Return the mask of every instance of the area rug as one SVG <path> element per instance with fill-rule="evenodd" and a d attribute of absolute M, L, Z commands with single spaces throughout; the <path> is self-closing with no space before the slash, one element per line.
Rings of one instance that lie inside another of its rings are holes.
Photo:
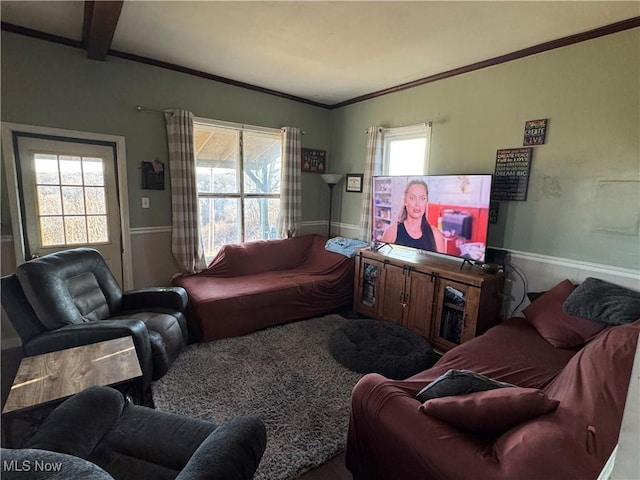
<path fill-rule="evenodd" d="M 339 315 L 329 315 L 324 317 L 287 324 L 239 337 L 188 346 L 171 367 L 168 373 L 152 385 L 153 399 L 157 409 L 212 421 L 217 424 L 239 415 L 257 416 L 264 421 L 267 431 L 267 446 L 255 476 L 255 480 L 290 480 L 322 464 L 343 450 L 345 446 L 350 408 L 350 395 L 355 384 L 362 375 L 348 370 L 333 359 L 328 349 L 329 337 L 334 330 L 348 321 Z"/>

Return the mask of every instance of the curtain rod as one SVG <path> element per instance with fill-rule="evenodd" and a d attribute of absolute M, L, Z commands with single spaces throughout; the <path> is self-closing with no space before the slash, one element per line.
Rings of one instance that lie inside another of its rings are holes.
<path fill-rule="evenodd" d="M 379 131 L 382 132 L 393 130 L 398 131 L 405 129 L 413 129 L 419 127 L 430 127 L 432 126 L 432 122 L 425 122 L 423 123 L 422 123 L 411 125 L 400 127 L 379 127 Z M 368 127 L 367 129 L 364 130 L 364 133 L 367 134 L 371 131 Z"/>
<path fill-rule="evenodd" d="M 239 128 L 244 128 L 260 130 L 261 129 L 278 130 L 282 130 L 282 128 L 278 129 L 278 128 L 274 129 L 267 127 L 263 127 L 240 124 L 231 122 L 215 121 L 214 122 L 225 124 Z M 137 104 L 136 109 L 139 112 L 144 111 L 148 111 L 158 113 L 170 113 L 166 110 L 160 110 L 148 108 Z M 306 131 L 300 131 L 301 135 L 306 135 Z M 173 115 L 172 111 L 170 115 Z"/>
<path fill-rule="evenodd" d="M 145 107 L 138 105 L 137 104 L 136 109 L 139 112 L 144 111 L 148 111 L 158 113 L 169 113 L 168 111 L 164 110 L 158 110 Z M 171 113 L 172 115 L 174 114 L 172 113 Z"/>

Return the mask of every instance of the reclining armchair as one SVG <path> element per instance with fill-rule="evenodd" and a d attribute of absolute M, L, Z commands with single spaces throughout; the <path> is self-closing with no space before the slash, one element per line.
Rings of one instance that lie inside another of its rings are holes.
<path fill-rule="evenodd" d="M 36 258 L 19 266 L 16 273 L 2 278 L 1 304 L 22 341 L 24 355 L 30 356 L 126 336 L 132 336 L 143 374 L 142 387 L 145 392 L 151 381 L 162 377 L 188 341 L 185 313 L 187 305 L 187 292 L 179 287 L 145 289 L 123 292 L 99 252 L 89 248 L 76 248 Z"/>
<path fill-rule="evenodd" d="M 252 417 L 235 417 L 218 426 L 206 421 L 129 404 L 119 392 L 109 387 L 91 387 L 66 400 L 49 415 L 31 438 L 26 440 L 22 449 L 2 449 L 3 468 L 15 459 L 15 465 L 35 465 L 36 461 L 59 466 L 58 478 L 127 479 L 145 480 L 182 479 L 252 480 L 266 447 L 266 431 L 262 420 Z M 9 469 L 2 472 L 2 478 L 23 480 L 42 478 L 42 473 L 34 470 L 13 472 Z"/>

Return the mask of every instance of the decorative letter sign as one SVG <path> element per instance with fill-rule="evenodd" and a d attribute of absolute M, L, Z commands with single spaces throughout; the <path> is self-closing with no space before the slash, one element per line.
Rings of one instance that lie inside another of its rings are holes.
<path fill-rule="evenodd" d="M 495 170 L 493 179 L 492 194 L 491 199 L 495 201 L 505 200 L 526 201 L 528 186 L 532 148 L 518 148 L 514 149 L 502 149 L 497 151 Z"/>
<path fill-rule="evenodd" d="M 531 120 L 525 122 L 523 146 L 530 146 L 543 145 L 545 142 L 546 131 L 547 125 L 547 119 L 541 119 L 537 120 Z"/>

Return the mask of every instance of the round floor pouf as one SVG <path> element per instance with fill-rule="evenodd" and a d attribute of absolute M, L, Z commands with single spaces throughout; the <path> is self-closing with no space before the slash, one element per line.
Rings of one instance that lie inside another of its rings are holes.
<path fill-rule="evenodd" d="M 332 355 L 340 364 L 353 371 L 361 373 L 378 373 L 392 379 L 405 379 L 430 367 L 438 360 L 439 356 L 425 339 L 416 333 L 404 327 L 387 322 L 368 319 L 351 320 L 340 326 L 331 334 L 329 342 L 329 350 Z"/>

